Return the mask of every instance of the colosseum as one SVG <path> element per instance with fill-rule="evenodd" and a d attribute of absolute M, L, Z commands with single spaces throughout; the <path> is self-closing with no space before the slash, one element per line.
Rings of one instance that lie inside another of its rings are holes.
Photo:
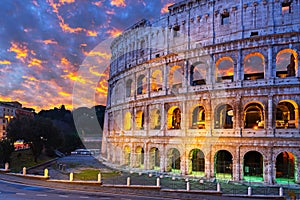
<path fill-rule="evenodd" d="M 153 171 L 181 175 L 188 175 L 210 179 L 223 179 L 235 181 L 252 181 L 270 184 L 300 183 L 300 134 L 299 129 L 300 75 L 298 66 L 300 45 L 300 0 L 260 0 L 256 1 L 244 0 L 186 0 L 169 7 L 169 12 L 152 21 L 142 20 L 126 30 L 111 43 L 112 54 L 110 70 L 109 87 L 102 145 L 102 157 L 108 162 L 130 170 Z"/>

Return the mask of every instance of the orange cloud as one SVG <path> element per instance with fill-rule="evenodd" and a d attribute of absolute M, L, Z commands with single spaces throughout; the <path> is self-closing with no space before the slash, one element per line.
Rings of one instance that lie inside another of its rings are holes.
<path fill-rule="evenodd" d="M 97 6 L 100 7 L 102 6 L 102 2 L 100 1 L 96 2 L 93 2 L 92 4 Z"/>
<path fill-rule="evenodd" d="M 62 59 L 61 57 L 61 64 L 69 66 L 70 64 L 71 66 L 71 64 L 68 59 L 63 57 Z"/>
<path fill-rule="evenodd" d="M 164 6 L 161 10 L 161 13 L 168 13 L 169 12 L 168 7 L 174 4 L 175 3 L 168 3 L 165 5 Z"/>
<path fill-rule="evenodd" d="M 40 67 L 41 69 L 42 65 L 41 67 L 42 61 L 41 60 L 34 58 L 30 60 L 28 66 L 28 67 L 37 66 L 35 67 Z"/>
<path fill-rule="evenodd" d="M 70 97 L 71 95 L 72 94 L 68 93 L 62 91 L 60 92 L 59 93 L 59 94 L 66 97 Z"/>
<path fill-rule="evenodd" d="M 95 37 L 99 34 L 95 31 L 88 30 L 87 32 L 87 36 L 91 36 Z"/>
<path fill-rule="evenodd" d="M 112 29 L 107 31 L 108 34 L 110 34 L 110 36 L 115 37 L 120 36 L 118 35 L 122 34 L 122 31 L 115 28 Z"/>
<path fill-rule="evenodd" d="M 9 50 L 8 51 L 16 53 L 16 58 L 19 59 L 24 62 L 24 60 L 28 55 L 28 50 L 26 46 L 21 44 L 18 44 L 14 42 L 11 42 L 11 46 Z"/>
<path fill-rule="evenodd" d="M 58 44 L 58 42 L 50 39 L 48 40 L 43 40 L 42 42 L 47 45 L 50 44 Z"/>
<path fill-rule="evenodd" d="M 74 3 L 76 1 L 74 0 L 59 0 L 59 3 L 63 4 L 68 3 Z"/>
<path fill-rule="evenodd" d="M 125 7 L 126 5 L 125 0 L 111 0 L 111 5 L 118 7 Z"/>
<path fill-rule="evenodd" d="M 11 62 L 7 60 L 3 60 L 1 61 L 0 59 L 0 65 L 10 65 L 11 63 Z"/>
<path fill-rule="evenodd" d="M 105 59 L 110 59 L 111 58 L 111 54 L 107 54 L 106 52 L 103 53 L 99 51 L 93 51 L 91 52 L 87 55 L 92 56 L 99 56 Z"/>

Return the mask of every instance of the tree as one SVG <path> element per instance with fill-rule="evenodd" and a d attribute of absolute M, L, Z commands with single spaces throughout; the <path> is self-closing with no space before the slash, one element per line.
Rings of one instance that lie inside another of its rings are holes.
<path fill-rule="evenodd" d="M 8 126 L 7 131 L 7 137 L 13 141 L 22 140 L 29 145 L 31 149 L 34 156 L 34 161 L 37 162 L 37 158 L 41 153 L 43 149 L 52 151 L 58 148 L 62 143 L 62 137 L 59 130 L 54 126 L 51 120 L 41 117 L 37 116 L 32 119 L 29 118 L 13 119 Z"/>
<path fill-rule="evenodd" d="M 10 162 L 10 157 L 13 151 L 14 151 L 14 147 L 13 142 L 7 139 L 5 139 L 0 141 L 0 163 L 5 164 L 6 162 Z"/>

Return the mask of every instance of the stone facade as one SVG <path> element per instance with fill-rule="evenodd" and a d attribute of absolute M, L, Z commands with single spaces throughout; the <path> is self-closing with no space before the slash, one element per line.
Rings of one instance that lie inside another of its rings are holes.
<path fill-rule="evenodd" d="M 169 7 L 169 13 L 160 17 L 157 21 L 151 23 L 146 20 L 139 21 L 112 42 L 112 54 L 107 105 L 102 144 L 102 156 L 110 162 L 124 167 L 200 176 L 208 178 L 223 178 L 238 181 L 256 179 L 271 185 L 284 179 L 300 183 L 299 148 L 300 144 L 299 119 L 300 91 L 299 56 L 300 5 L 299 1 L 266 0 L 262 1 L 220 1 L 188 0 Z"/>

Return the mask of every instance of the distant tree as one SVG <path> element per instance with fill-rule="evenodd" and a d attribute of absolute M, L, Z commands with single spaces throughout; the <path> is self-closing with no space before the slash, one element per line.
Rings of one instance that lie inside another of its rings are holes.
<path fill-rule="evenodd" d="M 8 139 L 5 139 L 0 141 L 0 163 L 5 164 L 7 161 L 9 164 L 10 160 L 10 157 L 12 153 L 14 150 L 14 146 L 12 141 Z"/>
<path fill-rule="evenodd" d="M 13 119 L 8 126 L 7 131 L 7 137 L 13 141 L 22 140 L 29 145 L 31 149 L 34 156 L 34 161 L 37 162 L 37 158 L 41 153 L 43 149 L 48 150 L 54 150 L 58 148 L 62 143 L 63 139 L 61 135 L 59 130 L 54 126 L 51 120 L 41 117 L 37 116 L 33 119 L 25 118 L 17 119 Z"/>

